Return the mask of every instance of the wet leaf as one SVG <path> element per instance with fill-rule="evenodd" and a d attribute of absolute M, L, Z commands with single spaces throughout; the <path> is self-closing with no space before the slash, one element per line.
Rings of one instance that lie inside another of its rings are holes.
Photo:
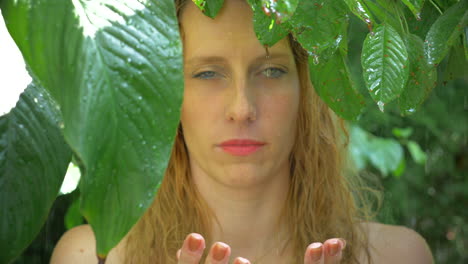
<path fill-rule="evenodd" d="M 19 102 L 8 114 L 0 117 L 0 239 L 0 263 L 8 263 L 22 252 L 33 240 L 40 230 L 47 218 L 50 209 L 58 193 L 69 163 L 71 159 L 71 151 L 64 139 L 59 128 L 61 117 L 56 105 L 46 90 L 36 84 L 31 84 L 20 97 Z"/>
<path fill-rule="evenodd" d="M 355 120 L 361 112 L 361 111 L 364 106 L 364 100 L 361 95 L 357 92 L 351 79 L 347 64 L 344 57 L 341 52 L 337 52 L 326 62 L 320 62 L 319 64 L 315 64 L 313 57 L 309 57 L 309 66 L 311 79 L 315 89 L 318 94 L 336 114 L 345 119 L 350 120 Z"/>
<path fill-rule="evenodd" d="M 421 11 L 423 7 L 424 1 L 425 0 L 402 0 L 402 1 L 411 11 L 414 15 L 416 19 L 420 20 L 421 18 Z"/>
<path fill-rule="evenodd" d="M 254 30 L 258 39 L 263 45 L 272 46 L 282 39 L 288 35 L 289 31 L 289 23 L 279 23 L 270 13 L 270 16 L 267 15 L 262 7 L 261 3 L 257 1 L 251 4 L 254 14 L 253 16 Z"/>
<path fill-rule="evenodd" d="M 380 23 L 388 24 L 392 26 L 393 28 L 397 29 L 401 25 L 399 20 L 395 18 L 395 14 L 392 14 L 389 9 L 387 9 L 381 6 L 377 3 L 375 3 L 371 1 L 365 1 L 366 5 L 370 11 L 371 11 L 375 18 L 379 20 Z M 377 21 L 373 21 L 375 25 L 376 24 L 378 23 Z"/>
<path fill-rule="evenodd" d="M 404 42 L 396 31 L 389 25 L 383 24 L 375 27 L 374 34 L 368 34 L 364 42 L 361 60 L 364 80 L 372 98 L 376 101 L 382 112 L 385 104 L 393 100 L 399 96 L 404 89 L 408 76 L 409 65 L 408 60 L 408 56 Z"/>
<path fill-rule="evenodd" d="M 301 0 L 294 15 L 290 21 L 291 27 L 295 38 L 301 43 L 302 47 L 309 51 L 310 55 L 316 57 L 316 60 L 327 59 L 320 57 L 326 54 L 328 57 L 335 53 L 339 46 L 346 32 L 348 19 L 347 16 L 347 6 L 341 1 L 326 0 L 324 1 L 312 0 Z"/>
<path fill-rule="evenodd" d="M 375 23 L 375 22 L 364 1 L 360 0 L 344 0 L 344 1 L 348 6 L 350 11 L 356 15 L 356 16 L 367 24 L 371 25 Z"/>
<path fill-rule="evenodd" d="M 272 16 L 274 16 L 274 19 L 280 23 L 282 23 L 288 21 L 293 15 L 298 5 L 299 0 L 261 0 L 263 9 L 266 14 Z"/>
<path fill-rule="evenodd" d="M 436 86 L 437 76 L 436 68 L 432 65 L 428 64 L 424 54 L 424 43 L 417 35 L 409 34 L 407 38 L 406 45 L 409 57 L 410 64 L 409 65 L 409 77 L 405 88 L 399 98 L 399 107 L 402 114 L 410 114 L 414 113 L 427 97 L 435 86 Z"/>
<path fill-rule="evenodd" d="M 120 241 L 150 205 L 166 168 L 178 124 L 183 89 L 182 52 L 175 9 L 173 0 L 148 1 L 128 0 L 95 0 L 91 1 L 69 0 L 57 1 L 7 0 L 2 2 L 1 8 L 9 30 L 20 49 L 32 73 L 59 103 L 64 121 L 63 131 L 67 141 L 74 151 L 82 173 L 80 185 L 81 197 L 81 212 L 93 229 L 97 240 L 97 252 L 102 258 Z"/>
<path fill-rule="evenodd" d="M 426 58 L 429 64 L 439 64 L 448 52 L 451 46 L 452 46 L 468 24 L 468 1 L 460 1 L 445 11 L 443 15 L 438 18 L 431 27 L 426 37 L 424 49 Z"/>

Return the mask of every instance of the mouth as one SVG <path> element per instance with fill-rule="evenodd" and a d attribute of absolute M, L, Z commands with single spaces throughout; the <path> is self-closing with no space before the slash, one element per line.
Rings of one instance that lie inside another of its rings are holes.
<path fill-rule="evenodd" d="M 246 156 L 251 154 L 257 151 L 263 147 L 267 143 L 248 139 L 233 139 L 226 141 L 222 142 L 219 146 L 224 151 L 229 154 L 236 156 Z"/>

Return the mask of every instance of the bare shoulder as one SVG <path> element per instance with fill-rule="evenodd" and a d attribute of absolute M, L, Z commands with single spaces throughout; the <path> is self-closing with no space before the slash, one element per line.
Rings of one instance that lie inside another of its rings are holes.
<path fill-rule="evenodd" d="M 413 230 L 403 226 L 398 226 L 382 224 L 374 222 L 368 222 L 363 225 L 369 235 L 370 250 L 373 261 L 376 263 L 426 264 L 434 264 L 432 254 L 428 245 L 423 237 Z"/>
<path fill-rule="evenodd" d="M 51 259 L 50 264 L 88 264 L 99 263 L 96 254 L 96 243 L 93 231 L 89 225 L 81 225 L 69 230 L 61 237 L 54 250 Z M 109 253 L 106 264 L 116 264 L 123 263 L 121 256 L 124 242 L 122 242 Z"/>

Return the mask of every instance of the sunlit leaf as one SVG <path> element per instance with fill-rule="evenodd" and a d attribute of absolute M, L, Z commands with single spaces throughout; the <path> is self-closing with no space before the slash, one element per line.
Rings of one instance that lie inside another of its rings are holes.
<path fill-rule="evenodd" d="M 132 0 L 63 0 L 59 1 L 7 0 L 0 3 L 9 30 L 20 49 L 32 73 L 59 103 L 63 117 L 65 138 L 74 151 L 82 172 L 80 185 L 81 195 L 81 212 L 91 226 L 96 236 L 98 253 L 102 259 L 125 235 L 150 205 L 166 168 L 178 124 L 183 89 L 182 52 L 175 9 L 173 0 L 144 1 Z"/>
<path fill-rule="evenodd" d="M 0 117 L 0 250 L 0 263 L 8 263 L 25 249 L 39 232 L 46 220 L 50 209 L 57 196 L 68 165 L 71 159 L 71 151 L 64 139 L 59 128 L 61 117 L 56 105 L 46 90 L 37 85 L 31 84 L 21 96 L 16 106 L 7 114 Z"/>
<path fill-rule="evenodd" d="M 410 64 L 409 65 L 409 76 L 405 90 L 402 93 L 399 98 L 399 105 L 400 111 L 404 114 L 410 114 L 415 112 L 417 108 L 421 105 L 436 85 L 437 77 L 436 68 L 432 65 L 428 64 L 424 54 L 424 43 L 417 35 L 409 34 L 407 38 L 406 45 L 409 57 Z"/>
<path fill-rule="evenodd" d="M 382 112 L 384 108 L 384 105 L 398 97 L 404 89 L 408 76 L 409 67 L 407 50 L 403 41 L 397 32 L 389 25 L 383 24 L 375 27 L 374 34 L 369 33 L 364 42 L 361 60 L 364 80 L 372 98 L 376 101 Z"/>
<path fill-rule="evenodd" d="M 443 15 L 438 18 L 431 27 L 426 37 L 424 47 L 426 58 L 429 64 L 439 64 L 448 52 L 450 48 L 463 31 L 463 30 L 468 24 L 468 1 L 460 1 L 445 11 Z"/>
<path fill-rule="evenodd" d="M 350 120 L 355 120 L 360 113 L 364 105 L 364 101 L 361 95 L 355 89 L 354 84 L 350 78 L 350 73 L 345 58 L 340 52 L 336 52 L 328 61 L 315 64 L 313 56 L 309 58 L 309 66 L 311 79 L 315 89 L 318 94 L 336 114 L 345 119 Z"/>

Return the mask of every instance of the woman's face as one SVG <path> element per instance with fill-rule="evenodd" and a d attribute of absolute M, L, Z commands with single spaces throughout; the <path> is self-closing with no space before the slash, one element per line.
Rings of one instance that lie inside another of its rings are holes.
<path fill-rule="evenodd" d="M 292 51 L 286 38 L 269 49 L 269 55 L 257 39 L 253 30 L 251 8 L 242 0 L 225 1 L 225 6 L 214 20 L 203 15 L 190 0 L 180 16 L 184 37 L 184 72 L 185 86 L 181 120 L 193 175 L 202 175 L 228 186 L 244 187 L 267 182 L 282 172 L 289 171 L 289 157 L 294 141 L 300 92 L 298 75 Z"/>

